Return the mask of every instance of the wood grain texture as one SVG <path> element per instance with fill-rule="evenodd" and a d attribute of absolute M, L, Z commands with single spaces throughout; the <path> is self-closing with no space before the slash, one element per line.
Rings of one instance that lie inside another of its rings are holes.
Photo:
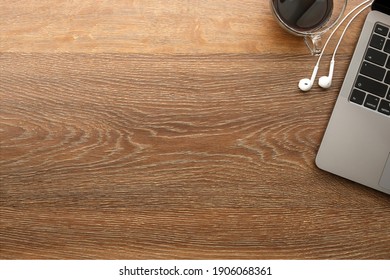
<path fill-rule="evenodd" d="M 25 1 L 1 0 L 0 8 L 0 51 L 13 52 L 77 52 L 98 53 L 102 52 L 187 54 L 212 53 L 289 53 L 306 54 L 307 50 L 303 46 L 302 39 L 289 34 L 279 27 L 270 11 L 269 0 L 247 0 L 243 1 L 221 0 L 97 0 L 74 1 L 56 0 L 31 0 Z M 355 6 L 360 0 L 350 0 L 348 10 Z M 359 29 L 354 28 L 346 37 L 354 36 Z"/>
<path fill-rule="evenodd" d="M 52 6 L 43 1 L 1 1 L 0 14 L 13 24 L 1 25 L 0 54 L 0 259 L 345 259 L 390 259 L 390 197 L 317 169 L 314 164 L 314 159 L 351 55 L 356 33 L 349 34 L 339 54 L 333 89 L 325 92 L 315 88 L 309 95 L 302 95 L 296 88 L 297 81 L 311 71 L 315 58 L 309 57 L 300 39 L 295 39 L 277 28 L 268 10 L 268 1 L 168 1 L 175 9 L 161 1 L 115 1 L 114 6 L 107 1 L 97 1 L 96 7 L 89 1 L 51 1 Z M 202 22 L 215 32 L 203 41 L 191 41 L 185 34 L 195 29 L 180 25 L 194 20 L 190 14 L 201 14 Z M 66 29 L 88 33 L 93 25 L 101 36 L 94 37 L 93 47 L 84 41 L 71 40 L 58 44 L 55 37 Z M 153 26 L 154 34 L 152 42 L 142 41 L 148 34 L 146 26 Z M 83 15 L 70 28 L 68 15 Z M 227 19 L 221 27 L 211 24 L 216 14 L 220 20 Z M 126 33 L 137 16 L 141 19 L 132 33 Z M 49 21 L 52 28 L 46 37 L 39 24 L 46 26 Z M 175 26 L 187 32 L 172 32 Z M 293 44 L 278 44 L 286 38 Z M 133 10 L 135 18 L 126 17 Z M 27 13 L 28 8 L 40 14 Z M 359 22 L 352 29 L 359 30 Z"/>

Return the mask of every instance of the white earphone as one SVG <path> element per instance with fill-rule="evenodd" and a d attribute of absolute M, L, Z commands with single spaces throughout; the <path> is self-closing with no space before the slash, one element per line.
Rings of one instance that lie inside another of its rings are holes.
<path fill-rule="evenodd" d="M 330 67 L 328 76 L 324 76 L 320 77 L 319 81 L 318 83 L 321 88 L 326 89 L 330 88 L 332 83 L 333 74 L 335 61 L 333 58 L 330 63 Z"/>
<path fill-rule="evenodd" d="M 310 79 L 306 78 L 300 80 L 298 86 L 301 91 L 306 92 L 310 90 L 314 84 L 315 79 L 318 71 L 321 59 L 328 44 L 330 40 L 334 34 L 337 30 L 348 17 L 363 5 L 367 4 L 354 15 L 350 20 L 346 26 L 334 50 L 332 58 L 330 63 L 329 72 L 328 76 L 321 76 L 318 83 L 321 88 L 327 89 L 331 87 L 335 63 L 335 57 L 339 46 L 344 36 L 346 31 L 355 18 L 372 4 L 373 0 L 368 0 L 363 2 L 350 11 L 340 22 L 334 29 L 327 39 L 319 56 L 316 64 L 313 70 L 312 75 Z"/>
<path fill-rule="evenodd" d="M 312 87 L 317 74 L 319 68 L 319 64 L 317 62 L 317 64 L 314 68 L 312 75 L 310 79 L 306 78 L 300 80 L 298 85 L 301 90 L 305 92 L 310 90 Z"/>

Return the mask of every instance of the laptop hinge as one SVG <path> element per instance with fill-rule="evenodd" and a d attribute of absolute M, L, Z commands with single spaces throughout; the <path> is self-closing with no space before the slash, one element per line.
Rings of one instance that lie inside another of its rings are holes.
<path fill-rule="evenodd" d="M 390 15 L 390 1 L 386 0 L 375 0 L 372 4 L 372 10 L 376 10 L 387 14 Z"/>

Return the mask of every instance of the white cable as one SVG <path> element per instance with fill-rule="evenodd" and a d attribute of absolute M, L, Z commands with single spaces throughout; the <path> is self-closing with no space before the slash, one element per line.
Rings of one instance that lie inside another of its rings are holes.
<path fill-rule="evenodd" d="M 368 4 L 364 8 L 359 11 L 350 21 L 344 31 L 343 35 L 344 35 L 351 22 L 362 12 L 373 3 L 373 0 L 366 0 L 355 7 L 344 17 L 342 19 L 338 24 L 332 31 L 328 37 L 321 51 L 316 64 L 312 73 L 311 79 L 305 78 L 300 80 L 298 84 L 299 89 L 305 92 L 309 91 L 312 87 L 317 74 L 319 68 L 320 62 L 324 54 L 326 48 L 332 37 L 338 29 L 344 22 L 352 14 L 363 5 Z M 331 84 L 334 66 L 334 56 L 330 65 L 330 71 L 328 76 L 324 76 L 320 78 L 319 85 L 324 88 L 329 88 Z M 341 38 L 338 45 L 340 44 L 342 38 Z M 337 49 L 334 50 L 337 51 Z"/>
<path fill-rule="evenodd" d="M 358 16 L 365 10 L 370 7 L 372 3 L 369 4 L 365 6 L 357 13 L 352 17 L 344 29 L 343 33 L 342 33 L 336 46 L 334 50 L 333 57 L 332 55 L 332 60 L 335 60 L 335 57 L 339 47 L 346 32 L 350 25 L 356 18 Z"/>
<path fill-rule="evenodd" d="M 372 4 L 370 3 L 362 8 L 350 19 L 348 23 L 345 27 L 341 36 L 340 37 L 338 42 L 334 50 L 332 58 L 330 62 L 329 72 L 328 76 L 324 76 L 320 77 L 318 82 L 319 86 L 325 89 L 327 89 L 331 87 L 332 81 L 335 63 L 335 58 L 337 51 L 344 36 L 350 25 L 356 18 L 358 16 L 366 9 Z"/>
<path fill-rule="evenodd" d="M 371 0 L 367 0 L 358 5 L 349 12 L 338 24 L 333 30 L 332 32 L 327 39 L 319 56 L 317 62 L 316 66 L 319 67 L 320 62 L 327 46 L 330 40 L 335 33 L 338 29 L 344 22 L 348 17 L 358 9 L 365 4 L 370 3 L 361 10 L 358 14 L 359 14 L 369 6 L 371 5 L 373 1 Z M 356 17 L 355 15 L 354 19 Z M 346 30 L 345 28 L 344 32 Z"/>

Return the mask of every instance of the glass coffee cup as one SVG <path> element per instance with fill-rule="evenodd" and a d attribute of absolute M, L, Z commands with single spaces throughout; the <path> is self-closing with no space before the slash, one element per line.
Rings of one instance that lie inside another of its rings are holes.
<path fill-rule="evenodd" d="M 306 44 L 313 55 L 319 55 L 322 50 L 322 39 L 323 35 L 337 24 L 342 19 L 348 0 L 270 0 L 271 9 L 279 24 L 290 33 L 303 37 Z"/>

